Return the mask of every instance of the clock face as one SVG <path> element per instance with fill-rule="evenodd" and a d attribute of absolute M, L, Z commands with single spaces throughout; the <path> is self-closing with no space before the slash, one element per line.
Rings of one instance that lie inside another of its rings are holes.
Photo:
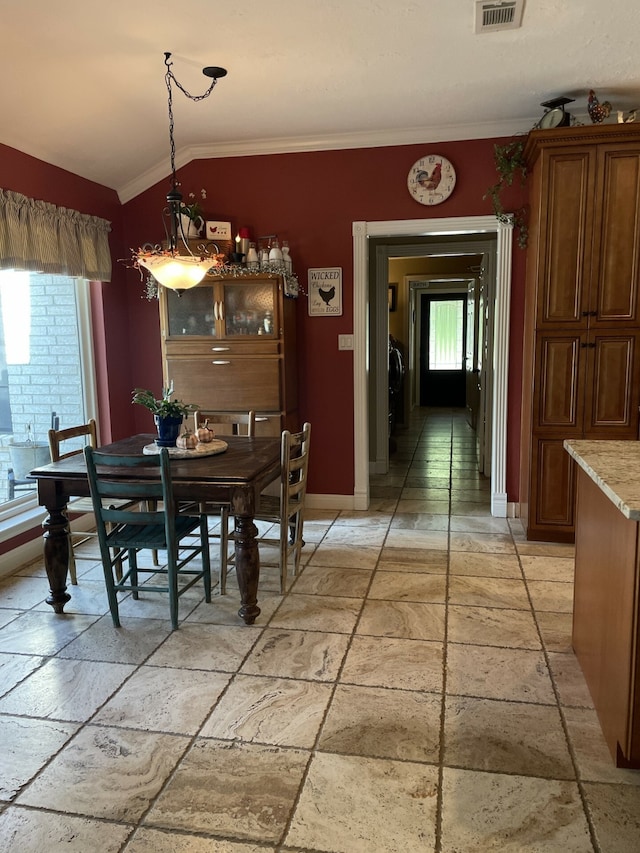
<path fill-rule="evenodd" d="M 411 168 L 408 175 L 407 182 L 409 191 L 415 200 L 424 205 L 433 205 L 441 203 L 451 195 L 456 183 L 456 174 L 454 168 L 449 160 L 439 154 L 430 154 L 418 160 Z"/>

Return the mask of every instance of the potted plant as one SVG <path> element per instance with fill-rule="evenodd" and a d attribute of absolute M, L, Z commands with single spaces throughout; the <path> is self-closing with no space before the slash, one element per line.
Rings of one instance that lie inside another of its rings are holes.
<path fill-rule="evenodd" d="M 182 228 L 186 236 L 197 237 L 201 235 L 204 224 L 200 203 L 197 199 L 195 193 L 191 192 L 188 197 L 188 202 L 183 201 L 180 205 L 180 212 L 182 219 Z M 203 200 L 206 199 L 206 189 L 201 189 L 200 194 Z"/>
<path fill-rule="evenodd" d="M 176 443 L 184 417 L 196 411 L 199 405 L 170 399 L 173 393 L 173 383 L 167 388 L 162 388 L 162 397 L 156 398 L 150 390 L 137 388 L 133 392 L 132 402 L 143 406 L 152 412 L 158 433 L 157 444 L 161 447 L 174 447 Z"/>
<path fill-rule="evenodd" d="M 499 178 L 497 182 L 488 189 L 484 196 L 491 199 L 496 217 L 501 222 L 512 221 L 518 237 L 518 244 L 520 248 L 526 248 L 528 240 L 527 211 L 525 206 L 511 212 L 505 211 L 501 197 L 505 190 L 513 185 L 515 178 L 518 174 L 523 185 L 527 176 L 527 165 L 524 156 L 525 138 L 518 137 L 503 145 L 494 145 L 494 161 Z"/>

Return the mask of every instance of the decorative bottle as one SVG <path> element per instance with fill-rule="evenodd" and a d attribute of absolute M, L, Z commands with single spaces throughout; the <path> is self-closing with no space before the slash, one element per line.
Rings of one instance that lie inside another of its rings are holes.
<path fill-rule="evenodd" d="M 276 268 L 282 266 L 283 262 L 283 254 L 279 246 L 279 243 L 277 239 L 273 239 L 269 253 L 269 262 L 270 266 Z"/>
<path fill-rule="evenodd" d="M 246 266 L 251 269 L 257 270 L 259 267 L 259 257 L 256 248 L 256 244 L 250 241 L 248 250 L 246 256 Z"/>
<path fill-rule="evenodd" d="M 290 254 L 290 250 L 289 246 L 288 241 L 284 240 L 282 242 L 282 246 L 283 264 L 285 268 L 286 273 L 291 274 L 292 272 L 292 260 Z"/>
<path fill-rule="evenodd" d="M 269 268 L 269 249 L 263 244 L 260 248 L 259 261 L 261 270 L 265 270 Z"/>

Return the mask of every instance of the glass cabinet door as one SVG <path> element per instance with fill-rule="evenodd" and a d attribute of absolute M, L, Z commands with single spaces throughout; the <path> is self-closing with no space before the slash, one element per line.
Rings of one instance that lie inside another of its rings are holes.
<path fill-rule="evenodd" d="M 188 336 L 217 336 L 214 286 L 201 285 L 182 292 L 180 296 L 172 290 L 166 290 L 166 300 L 168 323 L 168 333 L 169 337 Z"/>
<path fill-rule="evenodd" d="M 275 336 L 277 283 L 272 280 L 251 282 L 240 282 L 224 283 L 223 288 L 223 333 L 225 337 L 248 335 Z"/>

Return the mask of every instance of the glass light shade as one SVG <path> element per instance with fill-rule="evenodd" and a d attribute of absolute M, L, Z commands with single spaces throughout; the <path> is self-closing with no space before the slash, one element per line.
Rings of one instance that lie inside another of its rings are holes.
<path fill-rule="evenodd" d="M 184 290 L 192 288 L 200 283 L 208 271 L 215 263 L 210 258 L 203 260 L 197 256 L 172 255 L 148 255 L 138 257 L 139 265 L 147 269 L 162 286 L 175 290 Z"/>

